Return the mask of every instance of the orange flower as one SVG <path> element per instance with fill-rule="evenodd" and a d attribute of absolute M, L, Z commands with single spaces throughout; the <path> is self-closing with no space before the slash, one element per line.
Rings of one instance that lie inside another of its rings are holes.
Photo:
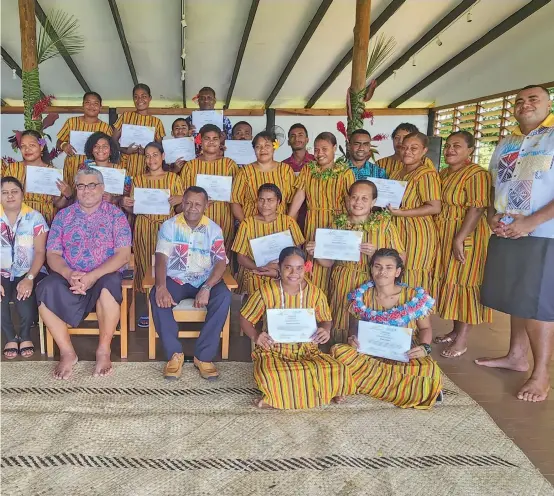
<path fill-rule="evenodd" d="M 313 266 L 313 262 L 309 260 L 305 262 L 304 267 L 305 272 L 310 273 L 312 272 Z"/>

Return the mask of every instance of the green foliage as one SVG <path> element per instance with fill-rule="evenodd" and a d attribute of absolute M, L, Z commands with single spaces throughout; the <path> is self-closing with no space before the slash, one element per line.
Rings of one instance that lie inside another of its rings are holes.
<path fill-rule="evenodd" d="M 359 92 L 356 92 L 350 89 L 349 94 L 351 110 L 351 116 L 347 122 L 347 134 L 349 138 L 353 131 L 363 128 L 363 114 L 365 110 L 365 89 Z"/>
<path fill-rule="evenodd" d="M 366 80 L 369 80 L 390 57 L 396 46 L 396 41 L 394 37 L 388 37 L 383 33 L 379 33 L 376 37 L 371 50 L 366 71 Z"/>
<path fill-rule="evenodd" d="M 32 129 L 40 132 L 42 128 L 42 118 L 36 121 L 32 119 L 34 105 L 41 99 L 40 90 L 39 72 L 38 67 L 30 71 L 22 71 L 22 85 L 24 108 L 24 115 L 25 129 Z"/>
<path fill-rule="evenodd" d="M 76 54 L 83 50 L 84 46 L 84 37 L 78 34 L 79 26 L 77 19 L 73 16 L 66 13 L 60 10 L 53 10 L 48 14 L 45 26 L 40 28 L 37 43 L 38 64 L 54 57 L 58 56 L 63 49 L 61 43 L 65 49 L 65 54 L 70 55 Z"/>

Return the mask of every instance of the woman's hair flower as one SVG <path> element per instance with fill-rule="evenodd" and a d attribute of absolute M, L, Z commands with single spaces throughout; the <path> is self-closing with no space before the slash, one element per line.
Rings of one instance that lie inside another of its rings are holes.
<path fill-rule="evenodd" d="M 273 148 L 274 150 L 278 150 L 279 146 L 280 146 L 278 141 L 276 138 L 273 142 Z"/>
<path fill-rule="evenodd" d="M 39 145 L 42 146 L 46 146 L 46 139 L 44 138 L 39 138 L 38 141 Z"/>
<path fill-rule="evenodd" d="M 201 135 L 199 134 L 197 134 L 194 140 L 194 141 L 196 145 L 200 145 L 202 142 Z"/>
<path fill-rule="evenodd" d="M 305 262 L 304 267 L 305 272 L 310 273 L 312 272 L 313 266 L 313 262 L 310 260 L 309 260 Z"/>

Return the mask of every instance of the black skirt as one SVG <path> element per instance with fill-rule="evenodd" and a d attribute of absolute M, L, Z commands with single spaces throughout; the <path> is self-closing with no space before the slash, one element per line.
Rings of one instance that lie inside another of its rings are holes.
<path fill-rule="evenodd" d="M 70 285 L 64 277 L 57 273 L 52 273 L 44 279 L 37 285 L 36 292 L 36 296 L 38 304 L 44 303 L 46 307 L 67 324 L 73 327 L 77 327 L 86 317 L 89 313 L 93 312 L 102 289 L 106 288 L 120 305 L 122 301 L 122 289 L 121 284 L 122 278 L 120 272 L 114 272 L 103 276 L 83 295 L 74 294 L 69 290 Z"/>
<path fill-rule="evenodd" d="M 554 322 L 554 239 L 539 237 L 525 237 L 517 239 L 508 239 L 492 235 L 489 243 L 483 283 L 481 290 L 481 303 L 486 306 L 517 317 L 547 322 Z"/>

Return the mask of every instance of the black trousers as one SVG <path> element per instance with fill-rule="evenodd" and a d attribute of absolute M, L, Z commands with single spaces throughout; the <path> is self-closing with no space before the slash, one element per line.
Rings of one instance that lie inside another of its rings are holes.
<path fill-rule="evenodd" d="M 17 277 L 12 281 L 8 278 L 1 277 L 1 284 L 4 290 L 4 296 L 1 302 L 1 329 L 5 336 L 6 342 L 16 342 L 31 341 L 31 335 L 30 330 L 37 313 L 37 304 L 34 290 L 30 297 L 24 300 L 18 301 L 16 288 L 19 282 L 25 278 L 23 277 Z M 16 331 L 10 312 L 10 301 L 13 301 L 16 310 L 19 316 L 20 324 L 19 332 Z"/>

